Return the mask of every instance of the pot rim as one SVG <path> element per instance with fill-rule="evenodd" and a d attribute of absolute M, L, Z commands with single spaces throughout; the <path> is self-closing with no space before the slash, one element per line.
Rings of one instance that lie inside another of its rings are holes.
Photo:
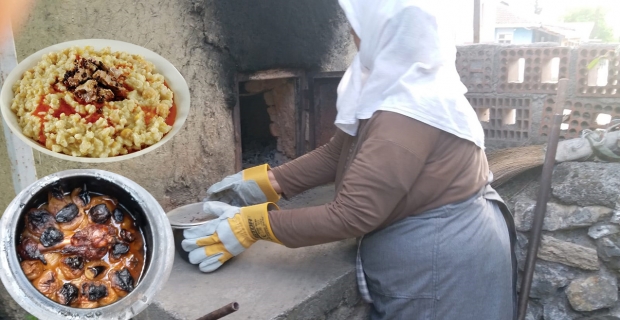
<path fill-rule="evenodd" d="M 171 227 L 163 209 L 152 195 L 134 181 L 115 173 L 97 169 L 75 169 L 58 172 L 42 178 L 38 180 L 20 192 L 9 205 L 0 219 L 0 279 L 13 299 L 29 313 L 40 319 L 60 320 L 65 319 L 88 319 L 111 320 L 132 319 L 148 306 L 167 281 L 172 270 L 175 251 L 173 235 Z M 32 197 L 43 189 L 59 181 L 75 177 L 81 177 L 105 180 L 116 185 L 125 190 L 131 195 L 142 209 L 147 217 L 146 222 L 152 231 L 152 240 L 151 257 L 149 265 L 135 289 L 125 297 L 110 305 L 93 309 L 82 309 L 65 306 L 52 301 L 43 295 L 32 285 L 23 272 L 17 257 L 17 250 L 15 245 L 16 229 L 24 206 Z"/>

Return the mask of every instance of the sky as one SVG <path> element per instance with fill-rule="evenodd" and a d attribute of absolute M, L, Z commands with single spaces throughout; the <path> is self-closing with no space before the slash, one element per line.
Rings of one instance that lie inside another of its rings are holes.
<path fill-rule="evenodd" d="M 620 37 L 620 0 L 539 0 L 539 4 L 542 8 L 541 17 L 544 22 L 551 22 L 558 21 L 568 12 L 572 9 L 586 6 L 589 7 L 593 7 L 602 6 L 608 9 L 607 16 L 607 23 L 614 28 L 616 37 Z M 503 0 L 509 2 L 512 7 L 519 7 L 522 9 L 529 11 L 533 11 L 535 0 Z"/>

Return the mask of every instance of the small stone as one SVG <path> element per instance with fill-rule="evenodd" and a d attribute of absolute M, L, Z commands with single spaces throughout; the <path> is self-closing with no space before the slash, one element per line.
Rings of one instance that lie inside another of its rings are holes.
<path fill-rule="evenodd" d="M 606 262 L 607 266 L 615 270 L 620 271 L 620 234 L 616 234 L 611 236 L 601 238 L 597 240 L 597 249 L 598 255 L 602 261 Z"/>
<path fill-rule="evenodd" d="M 573 280 L 566 290 L 566 294 L 570 303 L 574 310 L 579 311 L 592 311 L 615 306 L 618 299 L 617 277 L 601 272 L 600 274 L 580 279 Z"/>
<path fill-rule="evenodd" d="M 555 167 L 552 182 L 552 194 L 563 203 L 571 205 L 576 205 L 584 207 L 589 206 L 602 206 L 613 208 L 616 204 L 618 197 L 618 190 L 620 190 L 620 163 L 582 162 L 565 162 L 559 164 Z"/>
<path fill-rule="evenodd" d="M 533 217 L 533 213 L 535 206 L 535 202 L 524 202 L 520 201 L 515 203 L 514 216 L 516 229 L 523 232 L 528 231 L 531 229 Z"/>
<path fill-rule="evenodd" d="M 518 267 L 520 270 L 524 270 L 524 267 L 527 255 L 528 247 L 529 240 L 528 239 L 525 235 L 519 232 L 517 232 L 517 242 L 515 246 L 515 252 L 517 260 Z"/>
<path fill-rule="evenodd" d="M 574 319 L 580 317 L 580 315 L 572 310 L 566 298 L 558 296 L 548 300 L 543 304 L 543 319 L 548 320 L 569 320 Z"/>
<path fill-rule="evenodd" d="M 542 306 L 535 302 L 530 299 L 529 303 L 528 301 L 528 306 L 525 318 L 525 320 L 542 320 L 543 314 L 543 310 Z"/>
<path fill-rule="evenodd" d="M 245 83 L 245 90 L 250 93 L 258 93 L 264 90 L 263 81 L 249 81 Z"/>
<path fill-rule="evenodd" d="M 543 230 L 548 231 L 568 230 L 572 229 L 588 227 L 600 220 L 610 217 L 612 210 L 606 207 L 594 206 L 580 208 L 576 206 L 570 206 L 554 203 L 548 203 L 545 214 L 543 225 Z M 528 201 L 520 201 L 515 203 L 514 215 L 515 219 L 516 230 L 524 232 L 531 230 L 535 207 L 535 203 Z"/>
<path fill-rule="evenodd" d="M 599 223 L 590 227 L 588 231 L 588 235 L 595 240 L 600 238 L 603 237 L 615 234 L 620 233 L 620 226 L 608 224 L 609 223 Z"/>
<path fill-rule="evenodd" d="M 567 206 L 559 204 L 553 203 L 548 203 L 543 225 L 543 230 L 552 231 L 560 230 L 565 229 L 570 229 L 581 226 L 588 226 L 592 224 L 592 223 L 583 222 L 578 220 L 587 220 L 583 215 L 579 216 L 575 216 L 576 206 Z"/>
<path fill-rule="evenodd" d="M 614 210 L 611 217 L 610 222 L 613 223 L 620 224 L 620 210 Z"/>
<path fill-rule="evenodd" d="M 610 309 L 610 315 L 613 316 L 620 318 L 620 304 L 617 304 L 617 305 Z"/>
<path fill-rule="evenodd" d="M 610 208 L 599 206 L 593 206 L 581 208 L 577 208 L 573 206 L 565 206 L 554 204 L 548 215 L 550 221 L 545 220 L 545 230 L 551 231 L 573 229 L 577 228 L 588 227 L 597 222 L 610 217 L 612 212 Z"/>
<path fill-rule="evenodd" d="M 265 101 L 266 105 L 270 106 L 274 106 L 275 105 L 273 93 L 272 91 L 266 91 L 263 96 Z"/>
<path fill-rule="evenodd" d="M 529 296 L 532 298 L 544 298 L 553 295 L 560 288 L 567 286 L 577 275 L 568 267 L 561 264 L 548 262 L 539 260 L 536 264 Z"/>
<path fill-rule="evenodd" d="M 599 270 L 599 265 L 598 260 L 597 251 L 594 249 L 579 245 L 570 242 L 562 241 L 552 237 L 542 235 L 541 244 L 538 253 L 538 258 L 552 262 L 557 262 L 569 266 L 575 267 L 586 270 Z"/>

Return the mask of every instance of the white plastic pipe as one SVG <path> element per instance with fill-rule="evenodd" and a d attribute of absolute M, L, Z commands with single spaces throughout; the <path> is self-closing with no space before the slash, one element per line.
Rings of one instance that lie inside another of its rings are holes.
<path fill-rule="evenodd" d="M 19 139 L 11 132 L 3 118 L 3 129 L 10 162 L 14 189 L 16 194 L 37 180 L 36 170 L 32 148 L 27 145 Z M 17 65 L 17 59 L 14 40 L 11 27 L 3 29 L 8 32 L 8 36 L 4 37 L 4 43 L 0 43 L 0 88 L 8 75 Z"/>

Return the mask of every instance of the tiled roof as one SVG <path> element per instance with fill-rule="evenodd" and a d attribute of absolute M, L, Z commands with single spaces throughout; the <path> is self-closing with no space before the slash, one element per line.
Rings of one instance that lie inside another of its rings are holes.
<path fill-rule="evenodd" d="M 519 13 L 514 10 L 509 6 L 500 2 L 497 6 L 496 19 L 496 25 L 521 25 L 524 27 L 536 26 L 540 24 L 539 23 L 536 18 L 533 14 L 529 15 L 524 13 Z"/>
<path fill-rule="evenodd" d="M 543 25 L 541 29 L 554 33 L 559 34 L 563 36 L 568 39 L 573 39 L 586 40 L 590 39 L 590 36 L 594 27 L 594 22 L 572 22 L 570 23 L 557 23 L 553 25 Z"/>

